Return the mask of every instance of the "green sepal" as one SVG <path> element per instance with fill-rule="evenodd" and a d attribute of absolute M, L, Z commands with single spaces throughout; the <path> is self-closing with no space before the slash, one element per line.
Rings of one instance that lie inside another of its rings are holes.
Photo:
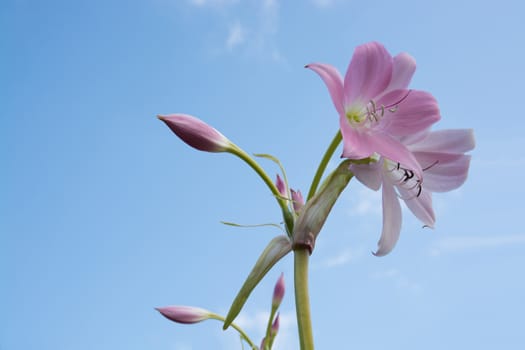
<path fill-rule="evenodd" d="M 223 329 L 227 329 L 240 312 L 246 301 L 253 290 L 271 268 L 283 257 L 291 251 L 292 245 L 290 239 L 284 235 L 280 235 L 271 240 L 260 256 L 237 295 L 232 304 L 224 322 Z"/>

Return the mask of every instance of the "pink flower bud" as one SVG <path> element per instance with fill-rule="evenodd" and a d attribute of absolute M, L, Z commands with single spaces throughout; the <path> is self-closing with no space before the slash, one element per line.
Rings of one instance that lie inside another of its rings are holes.
<path fill-rule="evenodd" d="M 173 114 L 164 116 L 159 115 L 158 118 L 162 121 L 181 139 L 190 146 L 202 151 L 213 152 L 224 152 L 229 150 L 233 146 L 227 138 L 214 128 L 199 119 L 189 115 L 181 114 Z"/>
<path fill-rule="evenodd" d="M 170 320 L 178 323 L 187 324 L 191 324 L 200 322 L 209 319 L 211 315 L 209 311 L 199 308 L 187 306 L 169 306 L 163 307 L 156 308 L 163 316 Z"/>
<path fill-rule="evenodd" d="M 277 308 L 278 308 L 281 303 L 284 296 L 285 290 L 284 276 L 283 273 L 282 273 L 275 286 L 272 301 L 272 307 L 276 309 Z"/>
<path fill-rule="evenodd" d="M 275 337 L 277 335 L 279 328 L 279 313 L 278 313 L 271 327 L 271 331 L 272 337 Z"/>
<path fill-rule="evenodd" d="M 286 198 L 287 196 L 287 191 L 285 183 L 283 181 L 279 175 L 277 175 L 276 182 L 276 186 L 278 190 L 281 195 L 282 196 Z"/>
<path fill-rule="evenodd" d="M 297 192 L 292 189 L 291 190 L 292 202 L 295 212 L 298 212 L 304 205 L 304 200 L 301 192 L 299 189 Z"/>
<path fill-rule="evenodd" d="M 266 350 L 266 337 L 264 337 L 261 342 L 259 349 L 262 350 Z"/>

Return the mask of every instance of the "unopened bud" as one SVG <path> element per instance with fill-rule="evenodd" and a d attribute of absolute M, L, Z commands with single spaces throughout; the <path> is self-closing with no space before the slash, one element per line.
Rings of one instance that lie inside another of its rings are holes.
<path fill-rule="evenodd" d="M 187 144 L 192 147 L 202 151 L 213 152 L 224 152 L 229 150 L 232 148 L 232 144 L 227 138 L 214 128 L 199 119 L 189 115 L 181 114 L 174 114 L 163 116 L 159 115 L 158 118 L 162 121 L 181 139 Z"/>
<path fill-rule="evenodd" d="M 272 308 L 277 309 L 281 303 L 285 293 L 285 289 L 284 274 L 282 273 L 277 282 L 274 288 L 274 291 L 272 301 Z"/>
<path fill-rule="evenodd" d="M 282 196 L 286 198 L 288 194 L 287 193 L 286 185 L 279 175 L 277 175 L 276 182 L 276 186 L 281 196 Z"/>
<path fill-rule="evenodd" d="M 278 313 L 271 327 L 271 331 L 272 337 L 275 337 L 277 335 L 279 328 L 279 313 Z"/>
<path fill-rule="evenodd" d="M 211 315 L 209 311 L 199 308 L 187 306 L 169 306 L 163 307 L 156 308 L 163 316 L 170 320 L 178 323 L 187 324 L 192 324 L 200 322 L 209 319 Z"/>
<path fill-rule="evenodd" d="M 292 188 L 291 190 L 291 194 L 293 207 L 295 212 L 299 212 L 300 210 L 304 205 L 304 200 L 302 194 L 300 190 L 296 191 L 295 192 Z"/>

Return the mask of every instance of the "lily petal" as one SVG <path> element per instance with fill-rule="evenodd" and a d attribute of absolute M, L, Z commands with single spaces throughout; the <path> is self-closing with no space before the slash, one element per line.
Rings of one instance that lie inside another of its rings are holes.
<path fill-rule="evenodd" d="M 392 91 L 381 98 L 376 102 L 378 106 L 385 106 L 385 114 L 381 121 L 382 128 L 388 133 L 397 137 L 418 133 L 428 128 L 440 119 L 440 114 L 437 102 L 433 96 L 427 92 L 416 90 L 407 90 L 401 89 Z"/>
<path fill-rule="evenodd" d="M 475 143 L 474 134 L 472 129 L 450 129 L 430 132 L 427 137 L 420 141 L 409 146 L 409 148 L 415 152 L 432 152 L 453 153 L 455 154 L 464 153 L 471 150 L 475 147 Z"/>
<path fill-rule="evenodd" d="M 354 102 L 361 103 L 367 103 L 383 92 L 390 82 L 392 75 L 392 71 L 393 59 L 384 46 L 376 42 L 372 42 L 358 46 L 355 50 L 346 73 L 344 81 L 344 102 L 345 108 L 349 108 Z"/>
<path fill-rule="evenodd" d="M 376 134 L 368 137 L 369 146 L 382 156 L 396 162 L 400 163 L 402 166 L 415 172 L 418 178 L 423 178 L 423 172 L 421 166 L 413 154 L 402 143 L 386 134 Z"/>
<path fill-rule="evenodd" d="M 405 203 L 412 213 L 422 222 L 427 226 L 433 228 L 435 221 L 435 215 L 432 206 L 432 197 L 431 192 L 425 189 L 425 186 L 418 197 L 414 195 L 413 191 L 408 191 L 402 187 L 398 187 L 399 192 Z"/>
<path fill-rule="evenodd" d="M 367 164 L 351 164 L 350 169 L 361 183 L 373 190 L 376 191 L 380 189 L 382 181 L 382 172 L 383 160 L 381 160 Z"/>
<path fill-rule="evenodd" d="M 340 125 L 343 141 L 343 148 L 342 157 L 350 159 L 361 159 L 366 158 L 372 155 L 376 151 L 371 143 L 369 134 L 360 132 L 349 125 L 346 117 L 342 116 L 340 119 Z"/>
<path fill-rule="evenodd" d="M 378 244 L 378 248 L 374 255 L 379 256 L 383 256 L 389 253 L 393 249 L 399 238 L 401 227 L 402 218 L 401 207 L 394 186 L 388 181 L 384 181 L 382 189 L 383 224 L 381 236 Z"/>
<path fill-rule="evenodd" d="M 427 168 L 424 173 L 424 180 L 423 185 L 425 189 L 434 192 L 445 192 L 453 190 L 461 186 L 466 180 L 468 173 L 471 157 L 470 155 L 458 154 L 430 153 L 416 152 L 415 155 L 419 162 L 424 166 L 428 163 Z"/>
<path fill-rule="evenodd" d="M 390 82 L 386 90 L 387 92 L 398 89 L 406 89 L 408 86 L 416 69 L 416 63 L 413 57 L 406 53 L 400 53 L 393 58 L 393 62 L 392 75 Z"/>
<path fill-rule="evenodd" d="M 336 109 L 341 116 L 345 114 L 343 102 L 343 81 L 341 76 L 337 69 L 331 65 L 319 63 L 312 63 L 305 66 L 307 68 L 311 69 L 319 75 L 326 85 L 328 89 L 334 105 Z"/>

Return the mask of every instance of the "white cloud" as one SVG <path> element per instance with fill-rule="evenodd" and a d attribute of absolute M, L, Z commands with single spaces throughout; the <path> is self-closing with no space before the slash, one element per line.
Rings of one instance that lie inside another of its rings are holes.
<path fill-rule="evenodd" d="M 192 350 L 192 346 L 188 344 L 184 343 L 183 343 L 178 342 L 174 344 L 174 350 Z"/>
<path fill-rule="evenodd" d="M 330 257 L 319 263 L 318 266 L 322 268 L 330 268 L 342 266 L 357 260 L 363 256 L 363 250 L 353 250 L 348 248 L 342 251 L 338 254 Z"/>
<path fill-rule="evenodd" d="M 431 256 L 437 256 L 448 253 L 452 253 L 483 249 L 487 249 L 507 246 L 520 245 L 525 244 L 525 234 L 517 234 L 513 235 L 481 236 L 453 236 L 444 238 L 436 241 L 430 251 Z"/>
<path fill-rule="evenodd" d="M 238 0 L 188 0 L 188 2 L 192 5 L 199 7 L 211 6 L 216 7 L 221 7 L 226 5 L 230 5 L 238 2 Z"/>
<path fill-rule="evenodd" d="M 230 50 L 231 50 L 235 47 L 243 43 L 245 39 L 245 30 L 241 24 L 237 20 L 230 28 L 230 29 L 226 42 L 226 47 Z"/>
<path fill-rule="evenodd" d="M 321 8 L 325 8 L 330 7 L 334 5 L 338 2 L 340 1 L 336 0 L 312 0 L 312 3 L 316 6 Z"/>
<path fill-rule="evenodd" d="M 351 214 L 356 215 L 363 216 L 371 214 L 380 215 L 382 214 L 382 202 L 381 191 L 374 191 L 369 189 L 365 187 L 362 187 L 358 190 L 356 202 L 351 208 Z"/>
<path fill-rule="evenodd" d="M 388 280 L 394 284 L 395 288 L 415 294 L 420 294 L 423 288 L 419 283 L 412 281 L 403 274 L 400 270 L 393 268 L 374 274 L 373 277 L 379 279 L 384 279 Z"/>
<path fill-rule="evenodd" d="M 277 46 L 275 40 L 278 33 L 280 5 L 279 0 L 242 1 L 236 0 L 188 0 L 190 6 L 212 11 L 219 19 L 224 20 L 226 24 L 230 23 L 220 47 L 213 47 L 221 53 L 228 53 L 243 54 L 251 58 L 261 58 L 265 60 L 271 60 L 275 62 L 285 62 L 285 58 Z"/>

